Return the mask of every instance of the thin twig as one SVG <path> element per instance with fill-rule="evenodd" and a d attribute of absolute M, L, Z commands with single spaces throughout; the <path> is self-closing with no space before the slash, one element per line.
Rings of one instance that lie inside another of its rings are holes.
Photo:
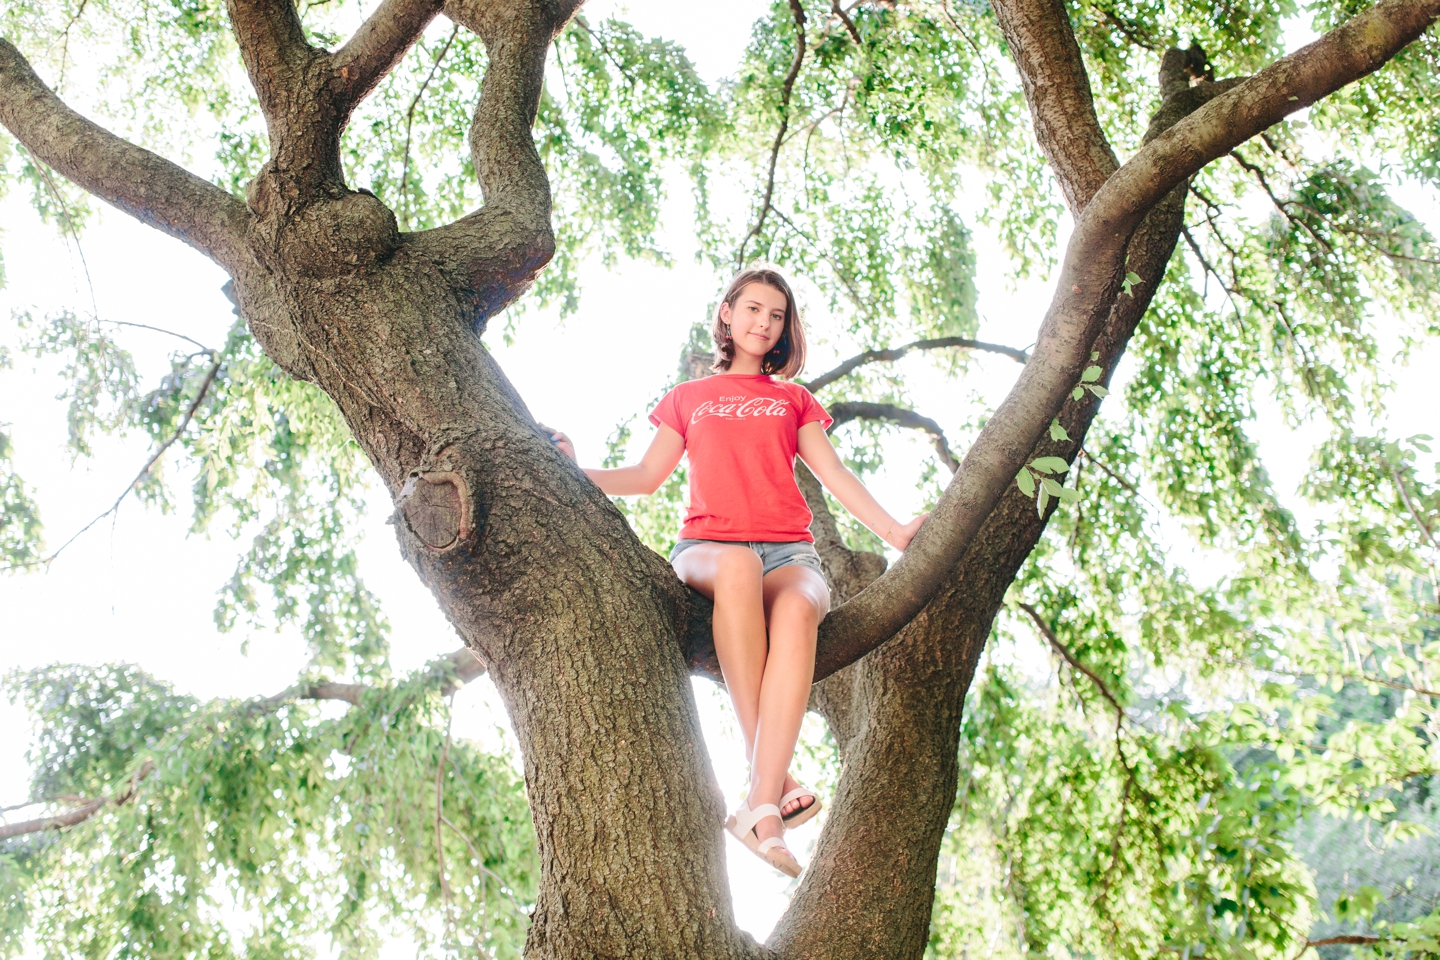
<path fill-rule="evenodd" d="M 190 337 L 175 331 L 147 324 L 107 319 L 101 319 L 100 322 L 115 325 L 148 330 L 165 334 L 188 342 L 199 348 L 199 352 L 213 357 L 217 351 Z"/>
<path fill-rule="evenodd" d="M 762 229 L 767 215 L 771 209 L 778 156 L 790 120 L 790 104 L 794 85 L 800 71 L 806 50 L 806 42 L 804 25 L 806 18 L 801 0 L 789 0 L 797 34 L 796 53 L 790 69 L 783 82 L 780 109 L 781 121 L 770 154 L 766 186 L 755 224 L 746 235 L 737 251 L 736 269 L 744 268 L 747 245 Z"/>
<path fill-rule="evenodd" d="M 442 901 L 446 914 L 446 926 L 453 933 L 452 897 L 447 880 L 443 844 L 442 824 L 444 820 L 443 807 L 443 775 L 448 759 L 448 754 L 451 743 L 451 730 L 453 723 L 453 700 L 448 714 L 445 740 L 437 767 L 435 782 L 435 843 Z"/>
<path fill-rule="evenodd" d="M 74 225 L 74 218 L 66 201 L 51 177 L 47 166 L 32 155 L 35 169 L 40 173 L 52 195 L 61 208 L 64 228 L 69 234 L 73 242 L 84 273 L 92 305 L 92 315 L 98 319 L 99 313 L 97 300 L 93 283 L 77 230 Z"/>
<path fill-rule="evenodd" d="M 407 229 L 411 226 L 408 180 L 408 171 L 410 166 L 413 117 L 420 101 L 458 35 L 460 25 L 456 23 L 449 37 L 432 64 L 432 68 L 412 100 L 407 111 L 405 129 L 406 133 L 402 164 L 401 188 L 402 209 Z"/>
<path fill-rule="evenodd" d="M 499 884 L 501 892 L 522 914 L 527 914 L 526 908 L 510 893 L 505 880 L 485 866 L 483 860 L 474 844 L 467 835 L 452 823 L 449 819 L 442 816 L 440 821 L 464 841 L 469 848 L 479 870 Z"/>
<path fill-rule="evenodd" d="M 1440 544 L 1436 540 L 1428 523 L 1422 516 L 1409 494 L 1408 487 L 1396 468 L 1392 466 L 1391 471 L 1392 477 L 1404 503 L 1432 548 L 1440 550 Z"/>
<path fill-rule="evenodd" d="M 1025 602 L 1021 602 L 1017 605 L 1028 614 L 1042 635 L 1056 652 L 1074 669 L 1080 672 L 1090 679 L 1104 698 L 1108 701 L 1119 717 L 1125 717 L 1124 709 L 1103 680 L 1093 671 L 1082 663 L 1061 641 L 1035 607 Z"/>
<path fill-rule="evenodd" d="M 1141 491 L 1088 452 L 1085 448 L 1081 447 L 1078 452 L 1123 488 L 1146 501 L 1151 502 Z"/>
<path fill-rule="evenodd" d="M 176 429 L 159 447 L 108 509 L 94 518 L 45 558 L 7 566 L 0 570 L 8 570 L 40 565 L 48 566 L 67 547 L 103 519 L 116 513 L 122 502 L 149 474 L 151 470 L 168 449 L 184 433 L 209 390 L 222 365 L 222 357 L 217 354 L 196 395 Z"/>

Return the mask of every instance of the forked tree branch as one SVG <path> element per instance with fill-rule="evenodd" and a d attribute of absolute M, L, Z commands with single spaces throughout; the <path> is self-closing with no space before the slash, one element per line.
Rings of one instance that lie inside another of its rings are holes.
<path fill-rule="evenodd" d="M 113 134 L 67 107 L 38 77 L 20 52 L 4 38 L 0 38 L 0 122 L 34 157 L 89 192 L 139 220 L 189 244 L 230 270 L 242 260 L 247 217 L 243 202 L 167 160 Z"/>
<path fill-rule="evenodd" d="M 1129 238 L 1146 214 L 1177 185 L 1251 136 L 1352 81 L 1373 72 L 1426 30 L 1440 13 L 1440 0 L 1386 0 L 1211 100 L 1155 138 L 1106 181 L 1080 216 L 1068 247 L 1054 298 L 1044 321 L 1030 362 L 966 455 L 961 468 L 910 545 L 891 570 L 849 602 L 832 611 L 820 627 L 816 680 L 855 661 L 891 637 L 926 605 L 961 558 L 1076 383 L 1119 292 Z"/>
<path fill-rule="evenodd" d="M 445 15 L 482 38 L 489 58 L 470 132 L 471 157 L 483 192 L 484 206 L 447 226 L 411 235 L 412 248 L 439 266 L 457 289 L 474 307 L 474 324 L 479 328 L 523 291 L 554 254 L 549 181 L 534 144 L 532 129 L 540 101 L 548 46 L 580 6 L 580 0 L 538 0 L 528 3 L 510 3 L 499 0 L 450 0 Z"/>
<path fill-rule="evenodd" d="M 908 428 L 921 430 L 929 434 L 938 456 L 953 474 L 959 467 L 959 463 L 954 456 L 942 429 L 937 422 L 910 409 L 893 404 L 845 401 L 831 405 L 827 410 L 833 419 L 832 430 L 847 422 L 857 419 L 869 419 L 889 421 Z"/>
<path fill-rule="evenodd" d="M 383 0 L 377 8 L 347 42 L 331 56 L 331 63 L 338 86 L 337 101 L 342 115 L 348 115 L 399 62 L 444 5 L 444 0 Z"/>
<path fill-rule="evenodd" d="M 861 366 L 876 362 L 889 362 L 897 360 L 914 350 L 924 350 L 948 348 L 963 348 L 995 353 L 1007 356 L 1022 364 L 1028 361 L 1028 354 L 1021 349 L 960 337 L 944 337 L 919 340 L 893 348 L 868 350 L 846 360 L 832 369 L 814 378 L 803 385 L 813 393 L 842 378 Z"/>

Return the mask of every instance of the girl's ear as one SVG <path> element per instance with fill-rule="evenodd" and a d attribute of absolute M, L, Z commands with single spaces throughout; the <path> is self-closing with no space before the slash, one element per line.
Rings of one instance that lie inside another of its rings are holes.
<path fill-rule="evenodd" d="M 732 310 L 730 303 L 723 301 L 719 307 L 718 315 L 722 322 L 729 325 L 731 320 Z"/>

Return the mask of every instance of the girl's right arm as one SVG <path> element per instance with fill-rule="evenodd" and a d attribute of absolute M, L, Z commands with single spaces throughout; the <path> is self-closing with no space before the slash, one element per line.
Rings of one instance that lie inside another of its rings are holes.
<path fill-rule="evenodd" d="M 675 469 L 684 453 L 684 438 L 668 425 L 661 425 L 639 464 L 612 469 L 594 468 L 582 468 L 583 472 L 588 476 L 608 495 L 648 495 L 654 493 Z M 552 439 L 560 450 L 575 460 L 573 444 L 563 433 L 553 432 Z"/>

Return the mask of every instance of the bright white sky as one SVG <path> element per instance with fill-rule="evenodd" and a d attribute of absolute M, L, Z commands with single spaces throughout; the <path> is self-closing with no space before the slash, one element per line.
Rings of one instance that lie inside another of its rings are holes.
<path fill-rule="evenodd" d="M 228 579 L 243 544 L 224 535 L 188 536 L 188 514 L 162 516 L 131 502 L 68 549 L 45 574 L 0 579 L 0 670 L 24 669 L 55 661 L 90 663 L 129 661 L 199 697 L 245 697 L 283 690 L 302 663 L 303 643 L 294 632 L 220 634 L 211 620 L 218 588 Z M 688 189 L 680 185 L 668 209 L 667 246 L 677 261 L 671 270 L 624 262 L 613 273 L 587 263 L 582 310 L 561 326 L 552 314 L 534 313 L 523 319 L 514 348 L 486 338 L 537 418 L 572 435 L 583 463 L 597 463 L 616 424 L 643 409 L 672 376 L 686 331 L 704 314 L 722 279 L 693 262 Z M 14 197 L 0 205 L 9 287 L 0 292 L 0 314 L 29 308 L 39 315 L 65 307 L 89 313 L 91 285 L 101 317 L 173 329 L 216 346 L 232 320 L 220 270 L 194 251 L 107 208 L 81 240 L 90 283 L 77 254 Z M 19 471 L 38 492 L 49 543 L 56 546 L 110 505 L 148 455 L 144 437 L 98 443 L 98 457 L 72 464 L 63 447 L 66 430 L 56 363 L 20 356 L 14 370 L 0 373 L 0 422 L 11 422 Z M 407 670 L 458 646 L 458 640 L 413 572 L 400 560 L 384 518 L 390 510 L 383 494 L 376 495 L 361 547 L 362 572 L 390 616 L 396 669 Z M 720 79 L 736 64 L 752 22 L 769 4 L 752 0 L 729 4 L 724 16 L 663 0 L 631 0 L 627 15 L 641 30 L 682 42 L 706 79 Z M 973 220 L 979 264 L 981 338 L 1023 347 L 1030 344 L 1051 290 L 1045 281 L 1009 288 L 998 247 Z M 763 940 L 785 906 L 786 880 L 730 842 L 732 888 L 741 925 Z M 1263 409 L 1255 428 L 1280 491 L 1289 497 L 1301 477 L 1319 429 L 1291 432 L 1272 409 Z M 696 684 L 717 776 L 733 803 L 743 790 L 743 759 L 728 712 L 710 683 Z M 1434 419 L 1440 387 L 1415 371 L 1434 368 L 1440 352 L 1433 347 L 1404 373 L 1389 428 L 1400 436 L 1422 432 Z M 20 802 L 27 794 L 27 719 L 18 709 L 0 702 L 0 806 Z M 871 484 L 893 513 L 909 515 L 918 505 L 912 477 L 927 448 L 909 438 L 897 443 L 886 474 Z M 457 696 L 456 733 L 498 743 L 507 737 L 503 712 L 483 679 Z M 917 408 L 948 426 L 958 420 L 957 394 L 915 362 Z M 1019 369 L 1005 358 L 984 357 L 963 387 L 997 403 Z M 125 329 L 119 333 L 153 383 L 176 343 L 163 335 Z M 1436 198 L 1408 189 L 1401 198 L 1440 229 Z M 617 330 L 633 331 L 638 322 L 647 335 L 640 347 L 615 348 Z M 599 20 L 619 6 L 612 0 L 591 0 L 586 15 Z M 808 326 L 823 336 L 828 318 L 814 297 Z M 810 370 L 822 370 L 840 354 L 822 344 Z M 818 826 L 808 826 L 795 837 L 800 852 L 813 842 Z M 15 324 L 0 324 L 0 343 L 17 346 Z M 411 954 L 397 941 L 395 956 Z"/>

